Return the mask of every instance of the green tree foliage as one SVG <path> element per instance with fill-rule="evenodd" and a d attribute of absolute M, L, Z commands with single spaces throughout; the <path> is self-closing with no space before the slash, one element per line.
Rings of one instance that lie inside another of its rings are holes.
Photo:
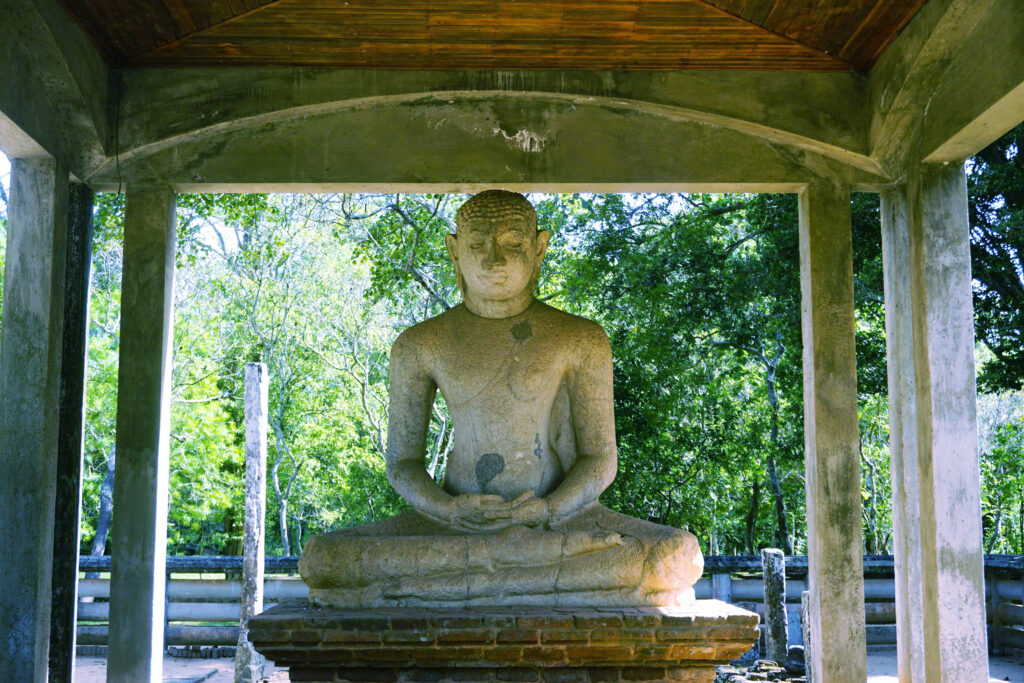
<path fill-rule="evenodd" d="M 975 282 L 974 301 L 977 334 L 995 356 L 983 365 L 979 379 L 981 387 L 988 390 L 1021 389 L 1024 385 L 1024 149 L 1024 123 L 989 146 L 970 161 L 968 177 L 972 267 Z"/>
<path fill-rule="evenodd" d="M 282 552 L 295 553 L 308 533 L 388 516 L 401 508 L 383 475 L 388 350 L 399 330 L 455 304 L 459 299 L 443 242 L 462 198 L 445 195 L 382 195 L 295 197 L 185 195 L 179 199 L 179 242 L 172 425 L 172 545 L 182 552 L 227 551 L 235 547 L 240 526 L 242 361 L 263 360 L 271 375 L 271 542 Z M 539 296 L 564 309 L 599 320 L 609 332 L 616 360 L 616 395 L 621 466 L 619 479 L 604 499 L 614 508 L 662 523 L 689 527 L 702 536 L 711 552 L 749 552 L 768 543 L 799 551 L 805 531 L 802 470 L 802 403 L 797 220 L 793 196 L 536 195 L 540 227 L 554 233 Z M 880 274 L 876 203 L 861 195 L 854 211 L 862 392 L 877 392 L 881 354 Z M 96 222 L 110 253 L 98 250 L 95 290 L 103 303 L 94 307 L 96 356 L 115 380 L 118 282 L 104 273 L 119 273 L 119 197 L 102 200 Z M 425 465 L 440 481 L 451 442 L 451 422 L 440 399 L 432 420 Z M 106 440 L 91 447 L 89 493 L 95 502 L 112 444 L 111 425 Z M 872 500 L 884 502 L 875 460 L 865 459 L 865 471 L 878 492 Z M 96 392 L 97 412 L 114 401 L 113 390 Z M 887 523 L 885 515 L 864 518 L 867 526 Z M 878 437 L 869 451 L 875 458 L 885 437 Z"/>
<path fill-rule="evenodd" d="M 991 438 L 991 442 L 982 459 L 983 520 L 985 551 L 989 553 L 1024 553 L 1024 413 L 1016 418 L 996 425 Z"/>
<path fill-rule="evenodd" d="M 172 399 L 169 553 L 238 553 L 244 476 L 243 363 L 262 360 L 270 375 L 270 473 L 268 489 L 269 552 L 297 554 L 308 534 L 392 516 L 404 506 L 384 477 L 389 349 L 399 331 L 460 301 L 443 242 L 463 195 L 179 195 Z M 533 195 L 541 227 L 554 234 L 538 294 L 551 305 L 600 321 L 613 342 L 620 469 L 603 502 L 628 514 L 694 530 L 708 553 L 740 553 L 773 544 L 793 553 L 805 550 L 799 236 L 794 195 L 572 195 Z M 1024 204 L 1018 129 L 979 155 L 969 169 L 978 335 L 992 353 L 982 355 L 982 387 L 1019 388 L 1024 378 L 1021 257 Z M 106 194 L 96 202 L 86 421 L 83 551 L 103 552 L 109 519 L 105 519 L 115 441 L 121 286 L 123 195 Z M 877 197 L 855 194 L 852 209 L 865 551 L 891 552 L 892 535 L 881 252 Z M 1003 393 L 980 400 L 984 534 L 989 552 L 1024 551 L 1024 426 L 1021 394 Z M 452 441 L 452 424 L 440 397 L 431 419 L 425 466 L 441 482 Z M 5 228 L 6 193 L 0 196 L 0 238 Z"/>
<path fill-rule="evenodd" d="M 181 195 L 178 202 L 178 262 L 175 291 L 174 364 L 172 381 L 170 551 L 183 553 L 238 552 L 242 523 L 243 466 L 243 363 L 248 360 L 264 361 L 270 369 L 271 424 L 269 514 L 271 543 L 280 551 L 297 553 L 304 533 L 391 515 L 400 507 L 396 496 L 387 485 L 380 456 L 382 424 L 372 425 L 360 399 L 366 376 L 351 369 L 368 355 L 383 359 L 399 327 L 378 308 L 364 306 L 364 291 L 369 285 L 366 264 L 353 256 L 353 246 L 323 239 L 322 225 L 311 220 L 311 205 L 304 200 L 253 195 Z M 87 426 L 84 540 L 90 546 L 100 515 L 101 489 L 114 443 L 123 203 L 118 195 L 101 195 L 95 218 L 97 241 L 94 263 Z M 370 377 L 371 389 L 382 396 L 387 376 Z"/>
<path fill-rule="evenodd" d="M 977 402 L 982 490 L 982 527 L 986 553 L 1024 553 L 1024 448 L 1024 392 L 1005 392 L 980 394 Z M 991 354 L 981 351 L 981 363 L 992 362 Z"/>
<path fill-rule="evenodd" d="M 615 352 L 617 419 L 622 470 L 608 497 L 609 503 L 635 515 L 674 525 L 687 525 L 704 536 L 713 550 L 750 552 L 769 542 L 792 552 L 795 538 L 803 537 L 802 424 L 799 252 L 795 198 L 791 195 L 601 197 L 584 200 L 585 215 L 567 241 L 577 244 L 568 299 L 591 302 L 588 311 L 608 328 Z M 865 195 L 855 201 L 858 312 L 868 330 L 880 319 L 880 248 L 877 232 L 877 204 Z M 878 333 L 862 335 L 858 350 L 864 378 L 884 376 L 882 336 Z"/>

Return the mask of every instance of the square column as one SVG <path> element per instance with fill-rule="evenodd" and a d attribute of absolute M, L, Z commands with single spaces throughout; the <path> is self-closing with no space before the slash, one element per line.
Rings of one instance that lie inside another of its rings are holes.
<path fill-rule="evenodd" d="M 175 259 L 175 198 L 170 188 L 142 188 L 129 185 L 126 196 L 121 325 L 117 407 L 116 468 L 113 504 L 113 546 L 107 681 L 122 683 L 159 682 L 162 677 L 168 477 L 173 291 Z"/>
<path fill-rule="evenodd" d="M 8 476 L 0 477 L 0 610 L 0 681 L 46 681 L 50 626 L 53 529 L 64 296 L 68 171 L 54 159 L 14 159 L 12 163 L 0 351 L 0 460 Z"/>
<path fill-rule="evenodd" d="M 811 629 L 808 663 L 815 681 L 862 683 L 866 678 L 866 650 L 861 513 L 861 479 L 858 440 L 858 404 L 855 349 L 854 291 L 853 286 L 850 198 L 848 187 L 837 181 L 822 179 L 806 186 L 799 195 L 800 265 L 801 270 L 806 479 L 810 613 Z"/>
<path fill-rule="evenodd" d="M 904 183 L 882 196 L 882 215 L 894 518 L 899 675 L 901 681 L 988 681 L 979 470 L 977 440 L 972 287 L 966 181 L 962 165 L 919 165 L 908 170 Z"/>
<path fill-rule="evenodd" d="M 74 678 L 80 534 L 80 522 L 83 458 L 83 436 L 92 236 L 93 191 L 85 185 L 73 183 L 69 190 L 64 305 L 63 338 L 55 499 L 51 626 L 49 650 L 49 683 L 71 682 Z"/>

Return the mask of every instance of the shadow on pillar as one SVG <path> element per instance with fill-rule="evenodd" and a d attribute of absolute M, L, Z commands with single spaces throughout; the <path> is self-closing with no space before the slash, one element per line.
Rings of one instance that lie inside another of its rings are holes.
<path fill-rule="evenodd" d="M 87 353 L 88 307 L 92 245 L 93 191 L 85 184 L 72 184 L 69 189 L 65 280 L 64 289 L 64 315 L 58 419 L 58 441 L 54 513 L 51 624 L 49 655 L 49 683 L 70 683 L 73 679 L 75 647 L 83 442 L 84 395 Z"/>

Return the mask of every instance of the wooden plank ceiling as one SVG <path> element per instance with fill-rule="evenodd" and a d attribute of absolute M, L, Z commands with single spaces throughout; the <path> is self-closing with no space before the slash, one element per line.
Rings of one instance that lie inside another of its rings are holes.
<path fill-rule="evenodd" d="M 461 69 L 676 69 L 867 70 L 926 0 L 392 0 L 62 0 L 114 66 L 262 65 L 299 65 L 359 68 Z"/>

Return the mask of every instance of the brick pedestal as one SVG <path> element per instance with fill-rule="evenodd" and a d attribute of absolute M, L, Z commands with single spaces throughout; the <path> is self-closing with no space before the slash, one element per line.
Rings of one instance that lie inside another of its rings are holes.
<path fill-rule="evenodd" d="M 452 609 L 404 608 L 348 610 L 315 607 L 303 602 L 279 605 L 251 619 L 249 635 L 257 650 L 281 667 L 289 667 L 291 681 L 377 681 L 381 682 L 428 681 L 540 681 L 558 683 L 601 681 L 666 681 L 713 682 L 716 666 L 743 655 L 757 639 L 758 616 L 717 600 L 700 600 L 685 608 L 564 608 L 508 607 Z"/>

